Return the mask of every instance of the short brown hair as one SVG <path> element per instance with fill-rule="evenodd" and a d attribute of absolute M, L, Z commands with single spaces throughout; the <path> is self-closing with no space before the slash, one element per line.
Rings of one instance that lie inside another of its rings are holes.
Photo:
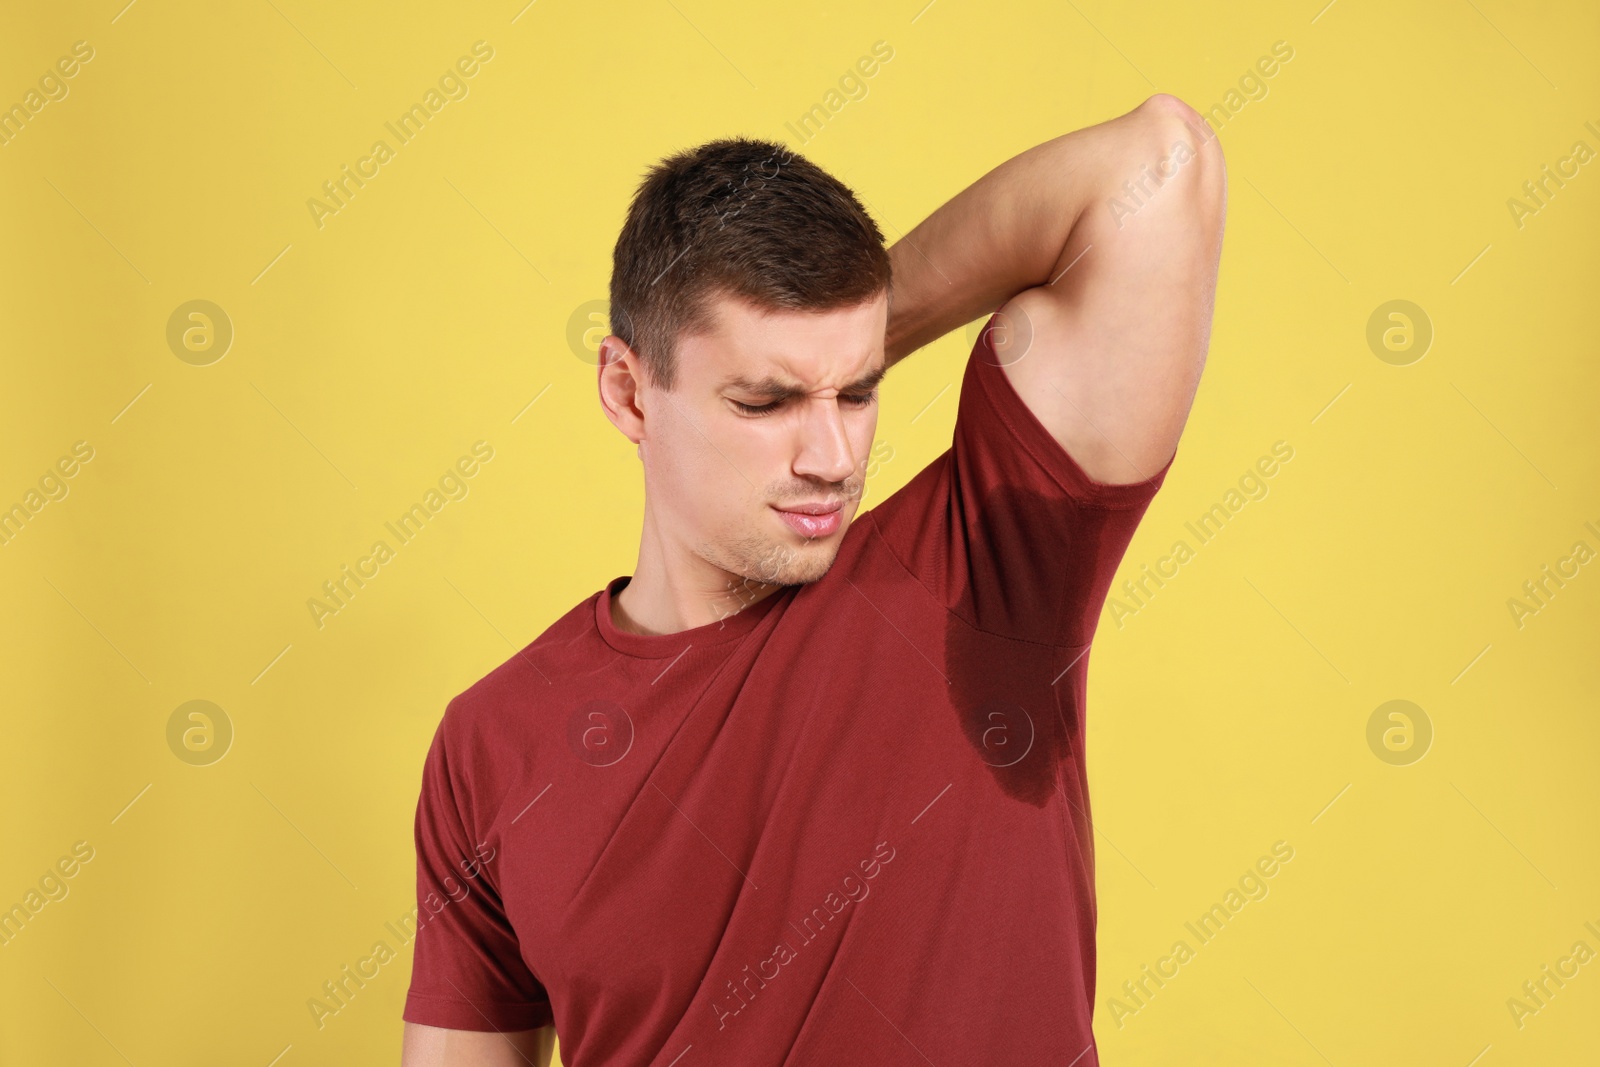
<path fill-rule="evenodd" d="M 778 143 L 739 137 L 711 141 L 668 157 L 651 168 L 637 189 L 614 249 L 610 293 L 610 330 L 636 350 L 652 383 L 663 390 L 675 387 L 676 345 L 683 335 L 710 329 L 713 297 L 721 292 L 745 298 L 766 310 L 825 310 L 858 305 L 890 289 L 890 264 L 882 233 L 848 187 L 810 161 Z"/>

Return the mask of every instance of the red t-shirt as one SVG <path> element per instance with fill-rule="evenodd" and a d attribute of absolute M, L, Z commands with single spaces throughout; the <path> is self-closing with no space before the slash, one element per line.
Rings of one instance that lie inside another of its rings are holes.
<path fill-rule="evenodd" d="M 966 364 L 952 447 L 848 528 L 833 566 L 819 582 L 783 589 L 719 622 L 660 637 L 618 631 L 609 604 L 628 579 L 617 577 L 448 705 L 425 762 L 415 826 L 420 923 L 404 1020 L 452 1029 L 517 1031 L 555 1023 L 566 1067 L 993 1064 L 1092 1067 L 1096 906 L 1083 725 L 1088 647 L 1115 568 L 1172 461 L 1145 482 L 1112 486 L 1092 481 L 1027 408 L 996 361 L 986 330 Z"/>

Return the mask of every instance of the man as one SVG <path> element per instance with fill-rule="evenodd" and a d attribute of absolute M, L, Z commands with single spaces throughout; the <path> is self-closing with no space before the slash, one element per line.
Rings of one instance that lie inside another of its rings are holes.
<path fill-rule="evenodd" d="M 605 414 L 639 451 L 647 493 L 639 561 L 448 705 L 426 760 L 417 815 L 419 924 L 402 1062 L 408 1067 L 548 1063 L 552 1024 L 567 1066 L 1094 1064 L 1094 849 L 1083 745 L 1088 650 L 1113 572 L 1173 459 L 1206 355 L 1226 202 L 1223 156 L 1202 119 L 1177 98 L 1158 94 L 1127 114 L 1036 146 L 986 174 L 885 252 L 879 230 L 844 185 L 776 144 L 738 139 L 713 142 L 660 163 L 643 181 L 615 249 L 611 335 L 601 344 L 597 383 Z M 869 513 L 856 514 L 876 427 L 878 380 L 906 354 L 998 307 L 964 367 L 952 447 Z"/>

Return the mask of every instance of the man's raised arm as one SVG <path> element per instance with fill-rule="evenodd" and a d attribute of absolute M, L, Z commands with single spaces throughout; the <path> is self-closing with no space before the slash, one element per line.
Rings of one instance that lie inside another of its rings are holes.
<path fill-rule="evenodd" d="M 997 356 L 1026 405 L 1092 479 L 1110 484 L 1144 481 L 1171 459 L 1193 401 L 1208 346 L 1226 203 L 1226 168 L 1215 136 L 1198 113 L 1175 97 L 1158 93 L 1127 114 L 1047 141 L 999 165 L 941 207 L 889 249 L 894 273 L 887 341 L 888 364 L 969 321 L 999 309 L 1001 327 L 993 337 Z"/>

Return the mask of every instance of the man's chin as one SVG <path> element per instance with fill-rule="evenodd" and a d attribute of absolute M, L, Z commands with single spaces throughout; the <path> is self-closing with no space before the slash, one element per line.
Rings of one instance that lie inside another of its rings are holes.
<path fill-rule="evenodd" d="M 774 554 L 785 561 L 781 567 L 756 567 L 751 577 L 755 580 L 764 580 L 783 586 L 811 584 L 821 579 L 831 568 L 837 556 L 844 529 L 834 536 L 795 545 L 775 545 Z"/>
<path fill-rule="evenodd" d="M 813 583 L 822 579 L 831 568 L 837 553 L 832 551 L 826 559 L 818 564 L 788 578 L 781 583 L 785 585 L 804 585 Z"/>

